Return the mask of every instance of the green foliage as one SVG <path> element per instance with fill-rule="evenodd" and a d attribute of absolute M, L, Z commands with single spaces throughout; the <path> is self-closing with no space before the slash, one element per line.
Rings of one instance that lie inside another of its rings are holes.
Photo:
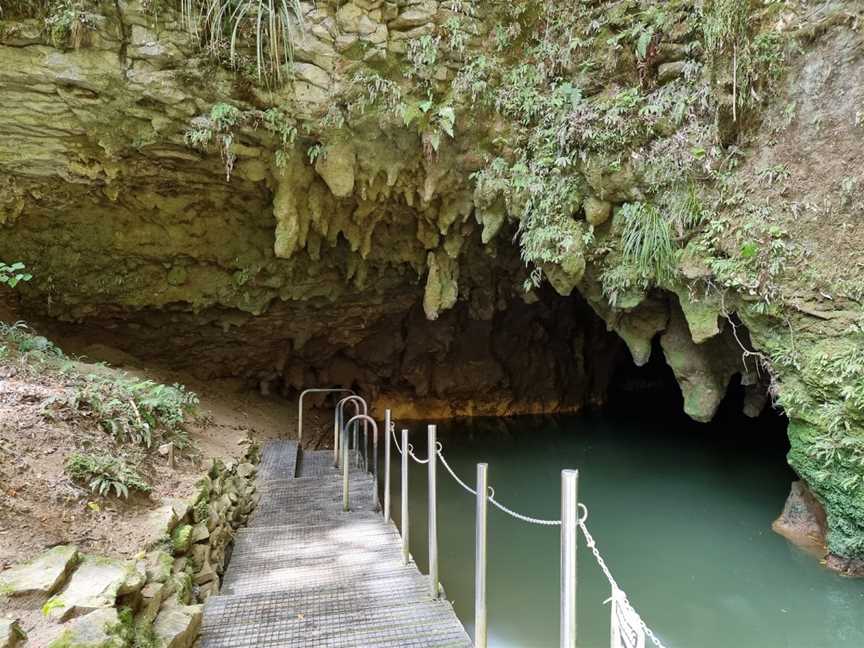
<path fill-rule="evenodd" d="M 188 445 L 184 424 L 187 416 L 194 412 L 198 404 L 198 397 L 180 385 L 166 385 L 133 377 L 123 372 L 106 370 L 102 365 L 91 367 L 67 358 L 59 348 L 46 338 L 35 334 L 26 324 L 19 322 L 14 324 L 0 323 L 0 359 L 17 355 L 22 365 L 40 373 L 51 373 L 63 379 L 67 387 L 67 397 L 50 399 L 43 407 L 43 415 L 50 416 L 55 405 L 91 416 L 105 431 L 110 433 L 120 442 L 129 442 L 150 447 L 158 437 L 169 437 L 179 448 Z"/>
<path fill-rule="evenodd" d="M 648 287 L 647 281 L 632 264 L 622 262 L 609 266 L 601 275 L 601 285 L 604 296 L 614 308 L 623 305 L 627 297 L 635 296 L 638 303 Z"/>
<path fill-rule="evenodd" d="M 96 28 L 96 16 L 85 10 L 85 2 L 81 0 L 55 0 L 50 3 L 48 13 L 45 19 L 45 25 L 52 43 L 58 47 L 72 46 L 75 50 L 83 46 L 88 34 Z"/>
<path fill-rule="evenodd" d="M 172 533 L 171 538 L 172 548 L 176 554 L 178 552 L 183 552 L 188 549 L 190 538 L 193 528 L 191 525 L 186 524 L 176 527 Z"/>
<path fill-rule="evenodd" d="M 783 383 L 777 400 L 789 417 L 806 423 L 808 438 L 794 450 L 797 469 L 806 469 L 806 479 L 818 492 L 831 494 L 835 490 L 853 497 L 864 497 L 864 336 L 860 332 L 840 341 L 825 338 L 805 347 L 786 349 L 779 345 L 769 346 L 768 350 L 780 372 L 793 371 Z M 859 538 L 858 546 L 846 550 L 848 556 L 851 551 L 864 552 L 864 544 Z"/>
<path fill-rule="evenodd" d="M 48 599 L 43 605 L 41 609 L 42 616 L 48 617 L 54 609 L 65 607 L 63 602 L 58 596 L 53 596 Z"/>
<path fill-rule="evenodd" d="M 702 225 L 708 216 L 707 211 L 703 204 L 695 183 L 690 182 L 682 193 L 678 195 L 671 201 L 672 223 L 678 237 L 682 238 Z"/>
<path fill-rule="evenodd" d="M 410 102 L 401 106 L 401 110 L 403 122 L 406 127 L 414 125 L 423 142 L 428 157 L 438 152 L 443 134 L 447 134 L 450 138 L 454 138 L 455 118 L 455 111 L 452 105 L 448 104 L 442 105 L 435 105 L 431 98 L 426 100 L 417 102 Z"/>
<path fill-rule="evenodd" d="M 676 261 L 675 250 L 670 223 L 654 205 L 643 203 L 626 203 L 621 209 L 621 216 L 623 220 L 622 249 L 624 262 L 634 268 L 640 278 L 660 284 L 667 284 L 671 282 L 676 272 Z"/>
<path fill-rule="evenodd" d="M 98 16 L 87 9 L 94 4 L 91 0 L 0 0 L 0 18 L 33 18 L 41 20 L 44 25 L 44 33 L 53 45 L 60 48 L 71 47 L 77 49 L 85 45 L 89 34 L 96 28 Z"/>
<path fill-rule="evenodd" d="M 32 274 L 25 272 L 25 265 L 20 262 L 14 262 L 10 266 L 0 260 L 0 284 L 8 285 L 10 288 L 14 288 L 21 282 L 26 282 L 32 280 Z"/>
<path fill-rule="evenodd" d="M 188 443 L 183 426 L 186 415 L 194 411 L 198 404 L 198 396 L 177 384 L 171 386 L 134 378 L 125 374 L 103 376 L 98 374 L 84 375 L 74 396 L 76 409 L 90 411 L 96 416 L 102 428 L 121 442 L 128 442 L 151 447 L 157 432 L 168 436 L 181 447 Z"/>
<path fill-rule="evenodd" d="M 15 352 L 24 356 L 27 360 L 40 363 L 53 362 L 66 359 L 61 350 L 45 337 L 34 334 L 26 323 L 20 321 L 10 324 L 0 322 L 0 358 L 4 358 Z"/>
<path fill-rule="evenodd" d="M 236 160 L 234 145 L 241 129 L 263 129 L 276 137 L 275 163 L 278 168 L 285 168 L 289 152 L 297 136 L 296 123 L 280 109 L 272 108 L 265 111 L 255 110 L 241 110 L 235 106 L 223 102 L 213 105 L 208 116 L 196 118 L 184 135 L 184 140 L 188 146 L 202 150 L 208 150 L 215 143 L 225 164 L 226 180 L 230 179 Z"/>
<path fill-rule="evenodd" d="M 118 624 L 108 629 L 108 634 L 119 639 L 122 645 L 132 648 L 159 648 L 161 643 L 151 624 L 144 621 L 135 622 L 133 609 L 124 606 L 118 613 Z"/>
<path fill-rule="evenodd" d="M 215 53 L 227 50 L 229 63 L 234 66 L 238 65 L 240 50 L 246 41 L 252 42 L 254 51 L 255 69 L 259 82 L 280 83 L 284 76 L 282 65 L 291 65 L 293 58 L 293 41 L 295 33 L 303 29 L 303 13 L 299 0 L 181 0 L 181 11 L 189 32 L 200 36 L 205 47 Z"/>
<path fill-rule="evenodd" d="M 704 6 L 705 15 L 702 22 L 705 44 L 708 51 L 715 54 L 724 52 L 728 53 L 744 45 L 748 36 L 751 0 L 708 0 Z"/>
<path fill-rule="evenodd" d="M 769 185 L 772 185 L 784 182 L 790 178 L 791 174 L 785 164 L 776 164 L 771 166 L 760 169 L 758 173 L 759 178 L 764 181 Z"/>
<path fill-rule="evenodd" d="M 759 103 L 763 98 L 762 91 L 770 91 L 771 85 L 782 73 L 784 58 L 784 39 L 781 33 L 774 31 L 763 32 L 754 36 L 752 32 L 756 23 L 751 18 L 751 0 L 710 0 L 706 5 L 702 23 L 706 49 L 712 61 L 727 64 L 734 84 L 733 116 L 737 119 L 737 112 Z"/>
<path fill-rule="evenodd" d="M 405 74 L 408 79 L 418 79 L 427 84 L 431 81 L 436 70 L 436 65 L 439 59 L 439 48 L 441 44 L 441 36 L 435 36 L 428 33 L 419 38 L 409 41 L 406 55 L 408 66 Z"/>
<path fill-rule="evenodd" d="M 122 459 L 108 455 L 98 455 L 75 452 L 69 456 L 65 465 L 65 469 L 72 479 L 87 484 L 91 491 L 101 496 L 106 496 L 112 493 L 118 497 L 128 498 L 130 489 L 145 493 L 151 492 L 151 487 L 139 473 Z"/>

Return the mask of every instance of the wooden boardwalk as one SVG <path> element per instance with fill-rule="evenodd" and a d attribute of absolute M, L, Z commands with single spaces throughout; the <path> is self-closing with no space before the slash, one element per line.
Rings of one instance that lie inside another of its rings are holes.
<path fill-rule="evenodd" d="M 342 477 L 333 467 L 333 451 L 311 451 L 298 454 L 295 442 L 277 441 L 266 446 L 257 481 L 261 501 L 248 527 L 238 532 L 221 592 L 206 602 L 202 632 L 202 648 L 316 648 L 320 647 L 407 648 L 471 647 L 471 642 L 448 601 L 432 600 L 428 578 L 421 575 L 413 562 L 407 566 L 402 564 L 401 541 L 394 524 L 384 521 L 379 509 L 372 476 L 356 468 L 350 473 L 351 513 L 342 513 Z"/>

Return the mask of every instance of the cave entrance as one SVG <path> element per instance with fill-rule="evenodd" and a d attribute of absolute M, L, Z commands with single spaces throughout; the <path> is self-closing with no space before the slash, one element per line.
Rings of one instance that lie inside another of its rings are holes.
<path fill-rule="evenodd" d="M 688 443 L 699 442 L 719 453 L 727 453 L 732 461 L 737 453 L 747 453 L 756 460 L 761 456 L 767 464 L 785 466 L 784 488 L 797 476 L 786 463 L 786 455 L 789 449 L 787 432 L 788 420 L 784 413 L 766 401 L 758 413 L 751 410 L 745 414 L 752 405 L 752 386 L 742 384 L 742 374 L 736 374 L 731 379 L 724 396 L 711 422 L 703 423 L 693 421 L 684 411 L 684 400 L 681 389 L 670 366 L 666 363 L 659 339 L 654 338 L 649 362 L 640 367 L 635 365 L 627 352 L 618 358 L 610 377 L 606 403 L 597 413 L 602 416 L 640 421 L 652 429 L 659 430 L 672 442 L 677 437 L 686 437 Z"/>
<path fill-rule="evenodd" d="M 698 423 L 684 413 L 681 389 L 656 340 L 649 363 L 637 368 L 625 349 L 611 366 L 605 402 L 578 414 L 460 419 L 442 421 L 437 431 L 449 466 L 471 485 L 478 462 L 485 462 L 496 499 L 509 508 L 534 518 L 555 519 L 560 515 L 560 469 L 580 469 L 580 499 L 589 509 L 589 526 L 605 559 L 636 608 L 666 645 L 696 645 L 706 648 L 780 648 L 791 635 L 799 646 L 838 645 L 849 640 L 864 641 L 864 630 L 853 611 L 860 600 L 860 587 L 828 571 L 769 528 L 772 520 L 780 513 L 794 474 L 786 463 L 786 417 L 769 406 L 754 418 L 742 413 L 750 391 L 739 376 L 734 377 L 711 422 Z M 559 536 L 553 528 L 530 525 L 489 508 L 490 646 L 555 645 L 557 638 Z M 438 523 L 441 578 L 461 620 L 470 628 L 473 617 L 473 542 L 474 500 L 441 469 L 438 481 Z M 608 639 L 608 584 L 583 544 L 579 557 L 579 634 L 585 645 L 603 645 Z M 426 538 L 426 470 L 411 464 L 411 538 Z M 426 565 L 426 543 L 417 539 L 410 548 L 419 565 Z M 424 448 L 425 422 L 412 426 L 414 448 Z M 392 507 L 398 517 L 400 502 L 396 491 Z"/>

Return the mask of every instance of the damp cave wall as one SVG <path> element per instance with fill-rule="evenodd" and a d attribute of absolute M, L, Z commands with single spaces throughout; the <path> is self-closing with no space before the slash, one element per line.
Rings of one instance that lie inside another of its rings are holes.
<path fill-rule="evenodd" d="M 312 381 L 344 381 L 417 403 L 415 415 L 493 414 L 578 408 L 603 399 L 610 368 L 604 350 L 620 336 L 636 364 L 646 363 L 655 337 L 681 389 L 685 411 L 696 420 L 710 420 L 732 376 L 740 374 L 754 410 L 771 399 L 789 415 L 790 462 L 827 510 L 830 552 L 851 564 L 864 556 L 864 472 L 861 298 L 860 164 L 855 165 L 862 102 L 860 4 L 834 1 L 815 17 L 794 3 L 765 7 L 746 2 L 588 2 L 574 12 L 568 3 L 456 3 L 427 0 L 300 3 L 306 28 L 296 34 L 291 82 L 263 87 L 251 75 L 207 54 L 169 3 L 83 2 L 73 8 L 86 30 L 74 34 L 45 30 L 50 15 L 12 5 L 0 24 L 0 132 L 0 260 L 25 262 L 35 279 L 3 299 L 9 312 L 89 344 L 111 343 L 143 357 L 216 375 L 241 376 L 270 389 L 295 389 Z M 637 271 L 625 242 L 633 224 L 663 216 L 675 255 Z M 731 74 L 734 47 L 750 55 L 746 75 Z M 606 325 L 584 311 L 582 299 Z"/>

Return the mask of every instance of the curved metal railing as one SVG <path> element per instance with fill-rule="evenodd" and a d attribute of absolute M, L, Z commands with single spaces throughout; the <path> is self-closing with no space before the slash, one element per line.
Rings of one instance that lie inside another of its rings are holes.
<path fill-rule="evenodd" d="M 338 467 L 339 463 L 340 435 L 344 417 L 344 406 L 349 402 L 354 405 L 355 415 L 360 414 L 368 415 L 368 405 L 365 399 L 355 393 L 340 400 L 335 408 L 334 423 L 334 466 Z M 355 423 L 354 432 L 354 441 L 355 449 L 357 449 L 357 427 Z M 364 434 L 368 434 L 368 423 L 364 420 Z"/>
<path fill-rule="evenodd" d="M 337 393 L 341 392 L 354 394 L 354 390 L 347 388 L 312 388 L 302 391 L 299 398 L 298 415 L 298 447 L 302 447 L 303 435 L 303 400 L 306 395 L 313 393 Z"/>
<path fill-rule="evenodd" d="M 451 467 L 445 457 L 442 444 L 437 441 L 437 427 L 429 424 L 427 455 L 425 459 L 418 457 L 409 441 L 407 429 L 401 429 L 401 445 L 397 439 L 391 412 L 388 408 L 385 412 L 383 492 L 384 496 L 383 516 L 387 522 L 391 522 L 391 443 L 395 446 L 401 460 L 401 521 L 402 557 L 405 564 L 410 562 L 410 545 L 408 479 L 409 458 L 428 469 L 428 542 L 430 590 L 433 598 L 439 597 L 442 591 L 439 578 L 437 531 L 437 464 L 439 460 L 457 484 L 476 499 L 475 536 L 475 648 L 486 648 L 488 634 L 486 604 L 487 542 L 488 503 L 518 521 L 546 527 L 560 527 L 561 565 L 560 596 L 560 648 L 576 648 L 577 541 L 580 529 L 589 549 L 609 583 L 612 594 L 606 602 L 611 604 L 611 648 L 644 647 L 647 638 L 658 648 L 665 648 L 662 642 L 640 617 L 618 585 L 587 526 L 588 509 L 578 499 L 578 470 L 561 470 L 561 518 L 557 520 L 541 519 L 514 511 L 500 502 L 488 481 L 488 463 L 478 463 L 475 489 L 468 485 Z M 368 450 L 367 425 L 371 424 L 373 431 L 373 469 L 376 506 L 378 494 L 378 424 L 368 413 L 368 404 L 360 397 L 355 395 L 340 399 L 333 428 L 340 432 L 334 439 L 334 455 L 342 469 L 343 493 L 343 511 L 350 511 L 349 474 L 349 429 L 355 424 L 354 447 L 359 451 L 356 423 L 364 421 L 364 450 Z M 353 401 L 356 410 L 364 410 L 343 423 L 345 405 Z M 369 468 L 364 457 L 364 468 Z"/>

